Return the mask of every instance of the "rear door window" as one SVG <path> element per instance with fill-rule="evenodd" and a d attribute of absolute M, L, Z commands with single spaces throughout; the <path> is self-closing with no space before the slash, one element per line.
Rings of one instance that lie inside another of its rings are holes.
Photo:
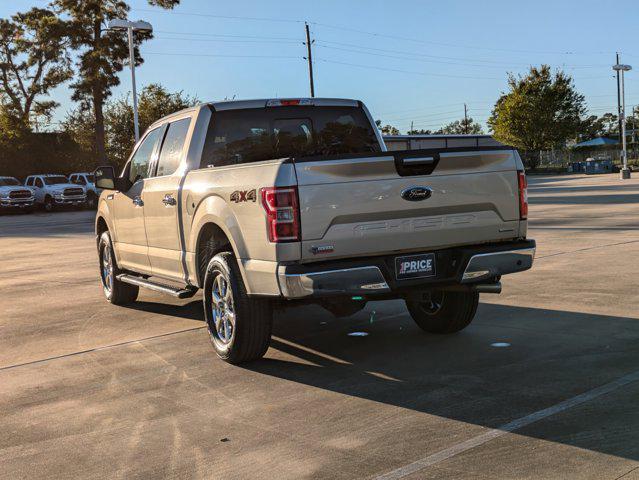
<path fill-rule="evenodd" d="M 381 151 L 375 132 L 363 110 L 357 107 L 286 106 L 221 111 L 213 113 L 204 148 L 201 167 L 232 165 L 288 157 L 302 158 L 312 156 L 325 156 L 345 154 L 373 153 Z"/>
<path fill-rule="evenodd" d="M 164 139 L 158 161 L 157 172 L 156 176 L 170 175 L 176 171 L 180 164 L 186 138 L 190 124 L 190 117 L 170 123 Z"/>

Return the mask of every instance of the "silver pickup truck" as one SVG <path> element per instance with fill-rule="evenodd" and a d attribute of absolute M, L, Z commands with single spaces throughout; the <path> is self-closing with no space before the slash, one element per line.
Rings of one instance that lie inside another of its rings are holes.
<path fill-rule="evenodd" d="M 102 189 L 95 223 L 102 283 L 107 300 L 115 304 L 134 302 L 140 286 L 184 298 L 202 288 L 205 317 L 213 346 L 221 358 L 234 364 L 262 357 L 269 346 L 274 308 L 306 302 L 318 303 L 338 316 L 354 314 L 370 300 L 404 299 L 411 316 L 424 331 L 449 334 L 465 328 L 474 318 L 480 292 L 499 293 L 501 275 L 531 269 L 536 243 L 526 239 L 527 193 L 523 166 L 516 150 L 503 146 L 431 148 L 388 152 L 364 104 L 354 100 L 313 98 L 236 101 L 204 104 L 169 116 L 153 124 L 141 138 L 119 177 L 110 166 L 96 169 L 96 186 Z"/>

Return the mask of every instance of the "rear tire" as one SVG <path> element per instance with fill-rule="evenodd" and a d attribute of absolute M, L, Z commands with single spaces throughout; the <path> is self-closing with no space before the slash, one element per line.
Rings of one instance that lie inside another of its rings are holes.
<path fill-rule="evenodd" d="M 98 246 L 101 278 L 103 289 L 105 296 L 109 302 L 115 305 L 124 305 L 132 303 L 137 299 L 140 287 L 122 282 L 116 278 L 118 274 L 123 273 L 117 266 L 110 236 L 108 231 L 104 231 L 101 235 Z"/>
<path fill-rule="evenodd" d="M 430 301 L 412 301 L 406 300 L 406 305 L 412 318 L 421 329 L 429 333 L 440 334 L 449 334 L 458 332 L 468 326 L 474 318 L 479 302 L 479 293 L 473 292 L 432 292 Z"/>
<path fill-rule="evenodd" d="M 211 342 L 218 356 L 228 363 L 237 364 L 247 362 L 261 358 L 269 348 L 273 318 L 272 303 L 268 300 L 248 296 L 235 258 L 231 252 L 225 252 L 215 255 L 209 262 L 205 272 L 203 301 L 206 320 Z"/>

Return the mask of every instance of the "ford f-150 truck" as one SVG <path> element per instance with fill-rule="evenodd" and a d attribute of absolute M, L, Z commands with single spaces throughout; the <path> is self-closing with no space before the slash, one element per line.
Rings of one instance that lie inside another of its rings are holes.
<path fill-rule="evenodd" d="M 369 300 L 404 299 L 410 314 L 420 328 L 430 333 L 451 333 L 461 330 L 474 319 L 480 292 L 500 293 L 502 275 L 530 269 L 536 244 L 527 238 L 527 191 L 522 163 L 516 150 L 506 146 L 452 147 L 388 152 L 364 104 L 354 100 L 315 98 L 236 101 L 205 104 L 176 113 L 153 124 L 140 140 L 119 177 L 112 167 L 99 167 L 95 173 L 97 187 L 102 188 L 95 224 L 102 283 L 106 298 L 115 305 L 136 301 L 140 286 L 184 298 L 203 290 L 204 313 L 213 347 L 221 358 L 233 364 L 262 357 L 270 344 L 273 308 L 315 301 L 339 316 L 355 313 Z"/>

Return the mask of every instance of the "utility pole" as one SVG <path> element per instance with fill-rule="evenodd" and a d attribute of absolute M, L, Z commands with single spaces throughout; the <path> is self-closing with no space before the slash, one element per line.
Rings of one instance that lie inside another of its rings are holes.
<path fill-rule="evenodd" d="M 311 41 L 310 36 L 309 25 L 305 22 L 306 39 L 307 53 L 308 66 L 309 70 L 310 88 L 311 97 L 315 97 L 314 88 L 313 68 L 312 61 L 312 44 L 315 40 Z"/>
<path fill-rule="evenodd" d="M 629 179 L 631 176 L 627 163 L 627 155 L 626 134 L 625 127 L 626 123 L 625 114 L 625 73 L 632 69 L 631 65 L 620 64 L 616 64 L 612 67 L 620 77 L 620 86 L 621 96 L 619 104 L 621 127 L 622 153 L 623 167 L 620 176 L 621 179 Z"/>
<path fill-rule="evenodd" d="M 411 129 L 410 127 L 411 134 L 414 130 L 413 125 L 413 121 L 411 121 Z"/>
<path fill-rule="evenodd" d="M 465 102 L 464 104 L 464 128 L 465 134 L 468 134 L 468 125 L 467 110 L 467 106 Z"/>

